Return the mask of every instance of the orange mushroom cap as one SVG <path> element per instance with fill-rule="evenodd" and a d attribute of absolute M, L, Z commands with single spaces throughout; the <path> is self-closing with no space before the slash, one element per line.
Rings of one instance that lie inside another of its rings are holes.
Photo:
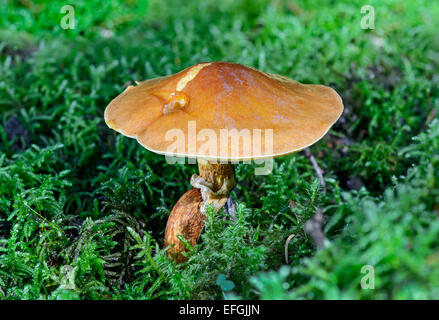
<path fill-rule="evenodd" d="M 224 62 L 213 62 L 197 64 L 173 75 L 143 81 L 134 86 L 130 86 L 110 103 L 105 110 L 105 121 L 109 127 L 129 137 L 136 138 L 140 144 L 149 150 L 161 154 L 194 158 L 201 157 L 208 159 L 247 160 L 277 157 L 299 151 L 311 145 L 323 137 L 344 111 L 341 98 L 332 88 L 321 85 L 306 85 L 282 76 L 262 72 L 240 64 Z M 175 132 L 183 133 L 185 139 L 181 140 L 176 152 L 176 139 L 172 137 Z M 217 136 L 217 143 L 209 148 L 206 143 L 212 135 Z M 195 141 L 189 141 L 192 129 L 189 124 L 194 125 Z M 238 148 L 229 142 L 235 138 L 239 143 Z M 250 151 L 246 146 L 248 135 L 251 139 Z M 227 140 L 220 140 L 223 133 Z"/>

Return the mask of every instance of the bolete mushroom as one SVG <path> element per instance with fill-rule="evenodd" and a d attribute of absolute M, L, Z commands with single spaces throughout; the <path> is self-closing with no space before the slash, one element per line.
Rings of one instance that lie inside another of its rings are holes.
<path fill-rule="evenodd" d="M 207 205 L 212 204 L 215 210 L 219 210 L 224 206 L 231 191 L 235 186 L 234 163 L 240 161 L 270 159 L 293 153 L 304 149 L 321 139 L 342 114 L 343 108 L 342 100 L 334 89 L 321 85 L 305 85 L 283 76 L 266 73 L 240 64 L 224 62 L 199 63 L 173 75 L 138 82 L 136 86 L 130 86 L 110 103 L 105 110 L 105 121 L 109 127 L 129 137 L 134 138 L 147 149 L 155 153 L 198 160 L 199 174 L 191 177 L 191 184 L 194 188 L 185 193 L 172 209 L 165 232 L 165 245 L 173 247 L 167 252 L 178 261 L 185 260 L 181 253 L 186 248 L 176 236 L 181 235 L 191 243 L 195 244 L 203 227 L 204 211 Z"/>

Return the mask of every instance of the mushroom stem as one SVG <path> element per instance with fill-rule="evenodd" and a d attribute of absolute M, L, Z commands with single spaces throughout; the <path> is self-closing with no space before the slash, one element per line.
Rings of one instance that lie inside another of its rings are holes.
<path fill-rule="evenodd" d="M 198 159 L 198 166 L 200 175 L 204 180 L 212 185 L 212 192 L 218 192 L 225 184 L 232 188 L 229 191 L 236 185 L 235 180 L 235 175 L 234 164 L 227 163 L 213 162 L 206 160 Z"/>
<path fill-rule="evenodd" d="M 177 236 L 181 236 L 187 240 L 192 245 L 196 244 L 202 229 L 204 226 L 204 219 L 205 217 L 201 212 L 200 208 L 203 202 L 200 191 L 201 190 L 195 188 L 186 192 L 177 202 L 174 206 L 171 212 L 167 222 L 164 239 L 164 243 L 165 247 L 171 246 L 167 252 L 168 257 L 175 260 L 177 262 L 184 262 L 186 259 L 181 253 L 186 250 L 186 245 Z"/>
<path fill-rule="evenodd" d="M 198 159 L 199 176 L 194 174 L 191 178 L 191 185 L 196 188 L 200 188 L 203 201 L 203 204 L 201 208 L 202 213 L 204 213 L 206 206 L 212 204 L 216 212 L 224 206 L 231 191 L 236 185 L 234 166 L 233 164 L 208 161 L 203 159 Z"/>
<path fill-rule="evenodd" d="M 191 245 L 195 245 L 204 226 L 204 213 L 207 205 L 213 205 L 214 211 L 217 212 L 225 205 L 232 189 L 236 186 L 234 165 L 211 162 L 205 160 L 199 159 L 198 164 L 200 176 L 194 174 L 191 178 L 191 184 L 194 188 L 185 193 L 178 201 L 173 208 L 168 219 L 165 234 L 165 246 L 172 246 L 168 251 L 168 256 L 178 262 L 183 262 L 187 259 L 181 253 L 186 249 L 184 243 L 178 239 L 178 235 L 184 237 Z"/>

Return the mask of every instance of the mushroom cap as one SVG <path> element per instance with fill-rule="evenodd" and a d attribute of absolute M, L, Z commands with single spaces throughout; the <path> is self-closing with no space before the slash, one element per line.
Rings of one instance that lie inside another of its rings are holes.
<path fill-rule="evenodd" d="M 139 143 L 147 149 L 156 153 L 181 157 L 215 159 L 233 161 L 270 158 L 282 156 L 302 150 L 316 142 L 324 136 L 343 112 L 343 103 L 336 91 L 329 87 L 321 85 L 305 85 L 286 77 L 267 73 L 240 64 L 224 62 L 214 62 L 197 64 L 173 75 L 138 82 L 136 86 L 130 86 L 110 103 L 105 110 L 105 121 L 108 126 L 128 137 L 136 138 Z"/>

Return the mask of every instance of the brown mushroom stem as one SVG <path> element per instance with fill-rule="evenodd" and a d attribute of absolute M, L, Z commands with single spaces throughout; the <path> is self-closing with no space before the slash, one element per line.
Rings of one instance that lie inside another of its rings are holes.
<path fill-rule="evenodd" d="M 234 164 L 215 162 L 207 161 L 209 160 L 198 159 L 198 165 L 200 176 L 203 177 L 206 182 L 212 184 L 212 191 L 216 192 L 223 186 L 225 182 L 230 181 L 235 181 L 235 175 Z"/>
<path fill-rule="evenodd" d="M 178 262 L 183 262 L 187 259 L 181 254 L 186 250 L 186 245 L 177 237 L 182 235 L 191 245 L 195 245 L 204 226 L 205 212 L 207 206 L 212 205 L 215 212 L 219 211 L 226 203 L 232 189 L 236 186 L 234 165 L 211 162 L 199 159 L 198 164 L 200 175 L 193 175 L 191 178 L 191 184 L 194 188 L 185 193 L 178 201 L 173 208 L 168 219 L 165 234 L 165 247 L 171 246 L 167 253 L 170 258 L 174 259 Z"/>
<path fill-rule="evenodd" d="M 200 188 L 203 201 L 203 205 L 201 209 L 203 213 L 206 207 L 211 204 L 214 206 L 215 211 L 219 210 L 224 206 L 231 191 L 236 185 L 234 166 L 233 164 L 216 162 L 212 162 L 207 160 L 198 159 L 199 175 L 194 174 L 191 178 L 191 185 L 196 188 Z"/>
<path fill-rule="evenodd" d="M 181 253 L 185 251 L 186 247 L 185 243 L 178 239 L 179 235 L 186 239 L 191 245 L 195 245 L 197 242 L 202 229 L 204 226 L 204 220 L 205 216 L 201 213 L 201 206 L 203 202 L 200 190 L 195 188 L 186 192 L 177 202 L 174 206 L 171 212 L 167 222 L 164 240 L 165 247 L 171 246 L 167 252 L 168 257 L 175 260 L 177 262 L 184 262 L 186 259 Z"/>

